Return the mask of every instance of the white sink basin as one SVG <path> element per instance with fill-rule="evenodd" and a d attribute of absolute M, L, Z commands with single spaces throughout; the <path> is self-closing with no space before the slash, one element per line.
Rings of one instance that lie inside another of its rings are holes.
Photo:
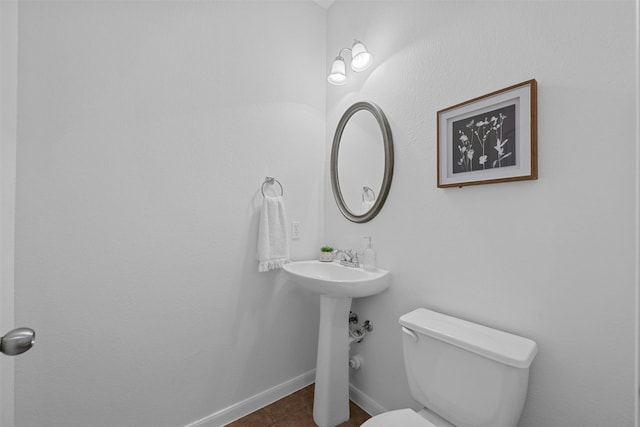
<path fill-rule="evenodd" d="M 360 268 L 348 267 L 335 262 L 321 262 L 317 260 L 292 262 L 284 265 L 283 269 L 301 286 L 315 293 L 331 297 L 341 297 L 354 298 L 370 296 L 377 294 L 388 288 L 390 284 L 390 276 L 389 271 L 380 269 L 370 272 Z"/>

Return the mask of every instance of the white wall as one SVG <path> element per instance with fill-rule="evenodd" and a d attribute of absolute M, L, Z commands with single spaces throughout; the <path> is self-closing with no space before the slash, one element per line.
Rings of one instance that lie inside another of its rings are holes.
<path fill-rule="evenodd" d="M 16 256 L 16 320 L 37 329 L 37 346 L 16 361 L 16 426 L 178 426 L 190 423 L 314 369 L 318 318 L 318 300 L 283 280 L 277 272 L 258 273 L 255 257 L 260 187 L 265 176 L 275 176 L 284 187 L 289 219 L 303 222 L 302 240 L 291 243 L 293 258 L 314 257 L 320 243 L 323 190 L 325 93 L 324 75 L 326 11 L 311 2 L 159 2 L 60 1 L 20 3 Z"/>
<path fill-rule="evenodd" d="M 5 334 L 14 327 L 14 233 L 16 162 L 17 117 L 17 15 L 17 1 L 1 1 L 0 6 L 0 184 L 0 336 Z M 14 367 L 12 357 L 0 357 L 0 426 L 13 426 L 13 401 Z"/>
<path fill-rule="evenodd" d="M 369 100 L 378 103 L 389 118 L 395 142 L 395 171 L 390 195 L 380 215 L 366 225 L 351 224 L 339 214 L 328 188 L 325 201 L 327 245 L 362 248 L 361 236 L 372 235 L 380 266 L 392 270 L 393 286 L 381 295 L 354 302 L 354 309 L 362 319 L 371 319 L 375 330 L 355 349 L 364 356 L 364 367 L 351 377 L 352 384 L 386 409 L 418 405 L 411 398 L 404 374 L 398 316 L 420 306 L 430 308 L 532 338 L 539 344 L 539 354 L 532 365 L 529 395 L 519 426 L 633 426 L 634 400 L 635 214 L 636 143 L 635 128 L 635 11 L 633 2 L 435 2 L 337 2 L 328 11 L 327 66 L 335 53 L 358 36 L 375 55 L 375 67 L 361 74 L 351 74 L 346 86 L 327 88 L 327 146 L 342 112 L 355 101 Z M 539 180 L 449 189 L 436 188 L 436 114 L 438 110 L 531 78 L 538 79 Z"/>
<path fill-rule="evenodd" d="M 394 284 L 385 294 L 353 303 L 361 319 L 371 319 L 375 330 L 356 349 L 366 357 L 363 369 L 352 377 L 352 383 L 388 409 L 415 405 L 409 394 L 403 371 L 398 316 L 421 305 L 533 338 L 540 345 L 521 426 L 631 426 L 633 413 L 634 271 L 634 161 L 633 2 L 337 2 L 328 13 L 308 2 L 25 2 L 20 5 L 19 134 L 16 242 L 17 321 L 38 329 L 38 346 L 17 360 L 16 426 L 185 425 L 314 368 L 318 301 L 287 283 L 276 273 L 257 274 L 254 257 L 259 187 L 265 175 L 275 176 L 284 184 L 290 219 L 303 221 L 303 239 L 292 246 L 294 258 L 312 258 L 321 243 L 361 248 L 361 236 L 373 235 L 380 265 L 393 270 Z M 435 188 L 435 113 L 439 109 L 530 78 L 539 80 L 539 181 L 442 190 Z M 384 108 L 395 136 L 396 166 L 391 193 L 381 214 L 369 224 L 352 225 L 339 214 L 327 184 L 329 143 L 341 114 L 353 101 L 372 100 Z M 375 67 L 340 87 L 324 86 L 330 59 L 357 35 L 375 54 Z M 485 60 L 499 49 L 508 53 L 498 64 Z M 503 228 L 501 234 L 476 226 L 481 223 Z"/>

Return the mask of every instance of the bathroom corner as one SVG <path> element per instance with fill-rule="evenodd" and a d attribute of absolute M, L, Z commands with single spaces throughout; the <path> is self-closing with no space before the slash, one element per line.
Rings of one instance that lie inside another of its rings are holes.
<path fill-rule="evenodd" d="M 616 164 L 602 164 L 598 147 L 601 140 L 612 140 L 608 132 L 580 127 L 578 123 L 598 123 L 602 111 L 619 111 L 622 125 L 613 132 L 628 152 L 634 152 L 634 41 L 633 2 L 619 2 L 614 9 L 604 2 L 581 3 L 579 7 L 560 2 L 474 3 L 428 2 L 374 3 L 362 8 L 357 2 L 337 1 L 328 11 L 328 52 L 338 49 L 343 41 L 358 36 L 375 54 L 375 65 L 365 73 L 351 74 L 345 86 L 327 86 L 327 153 L 340 115 L 355 101 L 375 101 L 385 112 L 393 132 L 395 155 L 393 184 L 383 210 L 367 224 L 348 222 L 336 207 L 329 187 L 325 195 L 326 240 L 340 247 L 362 248 L 361 236 L 373 236 L 379 265 L 393 272 L 393 283 L 385 293 L 353 302 L 352 309 L 376 324 L 376 332 L 358 346 L 365 362 L 359 371 L 351 373 L 351 386 L 373 412 L 418 405 L 410 396 L 403 370 L 399 316 L 422 306 L 535 339 L 541 350 L 532 366 L 529 393 L 519 426 L 562 425 L 632 425 L 637 397 L 628 392 L 634 388 L 635 297 L 634 224 L 634 158 L 626 155 Z M 436 112 L 448 106 L 534 77 L 538 82 L 538 180 L 444 189 L 436 188 Z M 580 29 L 592 25 L 612 30 L 587 35 Z M 599 392 L 604 382 L 609 386 L 606 396 Z M 595 64 L 591 59 L 596 52 L 602 58 Z M 583 34 L 576 38 L 566 38 L 567 33 Z M 488 52 L 505 52 L 497 59 Z"/>

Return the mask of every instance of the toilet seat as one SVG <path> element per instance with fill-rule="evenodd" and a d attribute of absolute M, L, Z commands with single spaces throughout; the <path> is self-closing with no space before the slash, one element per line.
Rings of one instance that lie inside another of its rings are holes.
<path fill-rule="evenodd" d="M 437 427 L 414 411 L 407 408 L 408 409 L 403 409 L 386 412 L 375 416 L 366 421 L 361 427 L 400 427 L 398 426 L 407 427 Z"/>

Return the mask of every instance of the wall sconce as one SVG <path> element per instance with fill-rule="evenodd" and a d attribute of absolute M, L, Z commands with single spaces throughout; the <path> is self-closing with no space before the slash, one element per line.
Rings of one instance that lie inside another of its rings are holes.
<path fill-rule="evenodd" d="M 347 51 L 351 52 L 351 69 L 356 72 L 360 72 L 369 68 L 373 61 L 373 56 L 366 48 L 363 43 L 355 39 L 351 49 L 345 48 L 341 49 L 338 55 L 335 59 L 331 67 L 330 73 L 327 79 L 330 84 L 337 85 L 343 85 L 346 81 L 346 67 L 344 58 L 342 56 L 342 52 Z"/>

